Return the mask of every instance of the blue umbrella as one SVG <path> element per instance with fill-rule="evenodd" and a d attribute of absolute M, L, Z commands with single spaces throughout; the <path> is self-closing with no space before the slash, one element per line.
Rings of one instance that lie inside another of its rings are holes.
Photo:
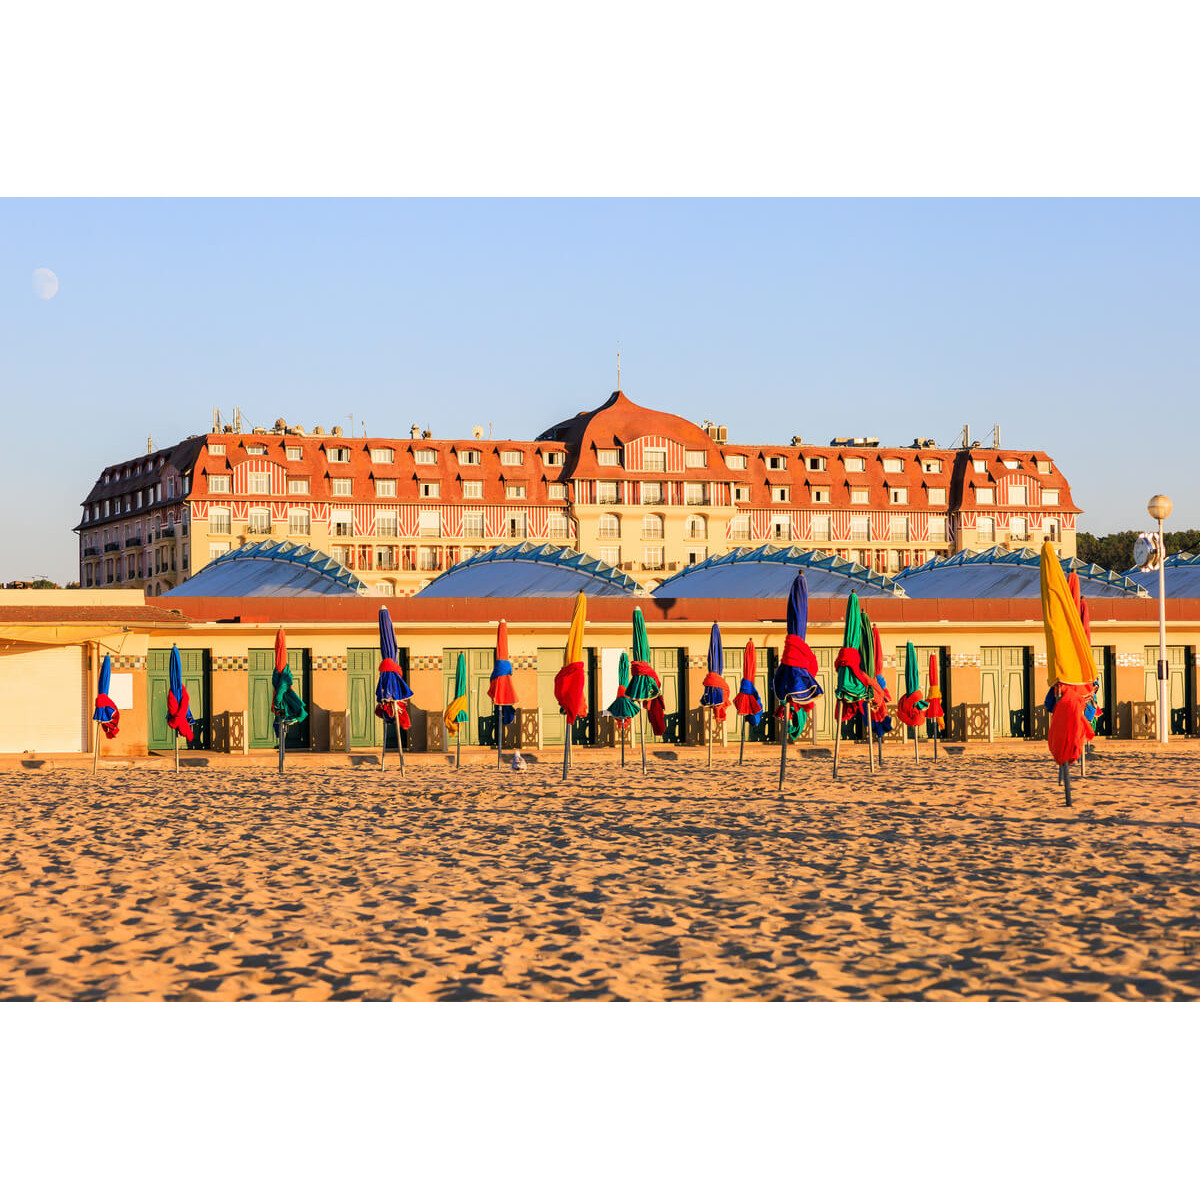
<path fill-rule="evenodd" d="M 787 607 L 787 634 L 781 662 L 777 668 L 772 683 L 774 693 L 779 703 L 805 704 L 814 700 L 824 692 L 812 673 L 817 661 L 806 643 L 808 593 L 803 573 L 799 571 L 790 590 Z"/>
<path fill-rule="evenodd" d="M 108 694 L 111 680 L 111 660 L 110 655 L 106 654 L 100 669 L 97 690 L 96 705 L 94 711 L 93 719 L 106 726 L 112 724 L 113 728 L 111 733 L 106 727 L 105 731 L 110 738 L 116 731 L 116 724 L 118 717 L 118 710 Z"/>
<path fill-rule="evenodd" d="M 385 606 L 381 606 L 378 617 L 380 649 L 380 662 L 376 692 L 376 714 L 385 721 L 392 720 L 395 724 L 402 776 L 404 771 L 404 756 L 401 735 L 401 727 L 408 728 L 410 723 L 407 712 L 407 700 L 414 694 L 403 677 L 398 661 L 398 650 L 390 614 Z M 383 768 L 386 746 L 381 749 L 381 769 Z"/>
<path fill-rule="evenodd" d="M 725 718 L 729 695 L 728 685 L 723 676 L 723 653 L 721 636 L 718 623 L 714 622 L 711 627 L 707 662 L 708 670 L 703 682 L 704 688 L 700 704 L 708 709 L 708 763 L 711 767 L 712 751 L 712 720 L 714 715 L 722 722 Z"/>

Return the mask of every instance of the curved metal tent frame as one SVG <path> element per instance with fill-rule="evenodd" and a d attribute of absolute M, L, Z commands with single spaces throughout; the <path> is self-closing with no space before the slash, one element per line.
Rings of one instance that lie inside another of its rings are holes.
<path fill-rule="evenodd" d="M 1168 598 L 1185 598 L 1200 597 L 1200 554 L 1181 552 L 1167 557 L 1163 565 L 1166 573 L 1166 594 Z M 1140 581 L 1147 594 L 1156 598 L 1158 594 L 1158 570 L 1143 573 L 1135 569 L 1127 573 L 1125 577 L 1135 583 Z"/>
<path fill-rule="evenodd" d="M 695 580 L 699 572 L 716 568 L 760 564 L 829 573 L 841 577 L 847 584 L 837 590 L 839 594 L 853 589 L 876 594 L 905 595 L 903 588 L 882 574 L 828 551 L 765 544 L 757 547 L 742 548 L 689 565 L 665 580 L 655 591 L 655 595 L 668 595 L 673 584 L 690 578 Z M 821 590 L 813 575 L 808 575 L 810 594 L 821 594 Z M 789 573 L 786 585 L 780 595 L 786 595 L 792 581 Z"/>
<path fill-rule="evenodd" d="M 271 594 L 270 568 L 276 568 L 280 594 L 365 594 L 368 589 L 366 584 L 344 566 L 311 546 L 286 541 L 279 542 L 270 539 L 237 547 L 215 558 L 189 579 L 165 595 L 214 595 Z M 239 587 L 237 563 L 261 563 L 268 569 L 253 576 L 247 575 L 244 584 Z"/>
<path fill-rule="evenodd" d="M 552 594 L 575 595 L 590 580 L 602 592 L 646 595 L 645 590 L 632 577 L 588 554 L 565 547 L 526 541 L 521 543 L 497 546 L 453 564 L 432 580 L 416 594 L 420 596 L 460 596 L 472 594 L 460 589 L 465 580 L 463 573 L 482 567 L 527 564 L 561 569 L 576 578 L 565 577 L 562 588 L 554 588 Z M 526 588 L 515 588 L 512 595 L 530 594 Z M 452 582 L 453 588 L 439 586 Z M 489 590 L 486 594 L 497 594 Z"/>
<path fill-rule="evenodd" d="M 951 568 L 986 567 L 990 566 L 1027 568 L 1031 573 L 1032 593 L 1040 594 L 1040 553 L 1030 548 L 1006 550 L 1000 546 L 981 552 L 963 550 L 949 557 L 932 559 L 918 566 L 906 568 L 894 578 L 903 585 L 907 583 L 912 594 L 914 581 L 917 585 L 915 594 L 920 595 L 920 586 L 931 574 Z M 1126 595 L 1145 597 L 1148 593 L 1145 588 L 1123 575 L 1077 558 L 1059 556 L 1064 573 L 1076 572 L 1082 584 L 1089 583 L 1095 585 L 1084 594 L 1103 595 L 1108 590 Z M 941 577 L 942 583 L 949 583 L 949 578 Z M 952 589 L 942 594 L 953 596 Z"/>

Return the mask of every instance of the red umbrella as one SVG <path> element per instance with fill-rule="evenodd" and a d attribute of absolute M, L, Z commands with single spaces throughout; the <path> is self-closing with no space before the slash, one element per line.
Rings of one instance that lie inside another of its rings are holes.
<path fill-rule="evenodd" d="M 757 670 L 757 660 L 756 651 L 752 638 L 746 642 L 743 658 L 742 677 L 738 692 L 733 698 L 734 709 L 742 716 L 740 739 L 739 765 L 743 764 L 746 725 L 747 720 L 757 726 L 761 721 L 763 713 L 762 703 L 754 682 Z"/>
<path fill-rule="evenodd" d="M 512 666 L 509 656 L 507 626 L 506 621 L 502 620 L 498 622 L 497 639 L 493 670 L 489 681 L 488 694 L 494 704 L 496 720 L 497 752 L 497 769 L 501 764 L 502 729 L 515 719 L 517 699 L 512 680 Z"/>

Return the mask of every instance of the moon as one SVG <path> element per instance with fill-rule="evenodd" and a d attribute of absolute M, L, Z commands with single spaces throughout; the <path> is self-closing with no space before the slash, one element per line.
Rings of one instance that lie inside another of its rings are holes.
<path fill-rule="evenodd" d="M 47 268 L 37 268 L 32 274 L 32 283 L 34 294 L 37 298 L 44 300 L 51 300 L 56 294 L 59 287 L 59 282 L 55 273 Z"/>

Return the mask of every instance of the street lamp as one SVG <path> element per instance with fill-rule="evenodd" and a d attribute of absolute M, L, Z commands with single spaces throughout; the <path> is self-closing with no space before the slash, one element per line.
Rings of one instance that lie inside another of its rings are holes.
<path fill-rule="evenodd" d="M 1158 723 L 1160 743 L 1166 744 L 1169 740 L 1169 701 L 1168 694 L 1169 682 L 1166 643 L 1165 598 L 1165 546 L 1162 525 L 1173 509 L 1172 501 L 1165 495 L 1157 494 L 1148 503 L 1147 508 L 1149 515 L 1158 522 L 1158 562 L 1159 654 L 1157 667 L 1158 689 Z"/>

